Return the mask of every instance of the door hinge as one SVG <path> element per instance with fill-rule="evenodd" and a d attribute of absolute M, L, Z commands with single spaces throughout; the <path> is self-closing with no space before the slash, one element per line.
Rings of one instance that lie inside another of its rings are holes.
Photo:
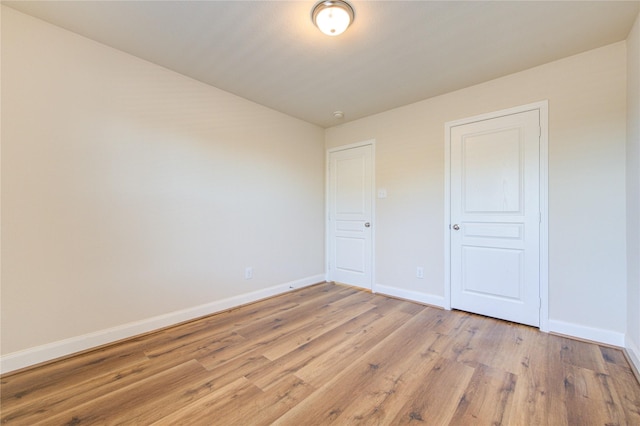
<path fill-rule="evenodd" d="M 542 215 L 540 211 L 539 213 L 539 222 L 541 225 L 542 221 Z"/>

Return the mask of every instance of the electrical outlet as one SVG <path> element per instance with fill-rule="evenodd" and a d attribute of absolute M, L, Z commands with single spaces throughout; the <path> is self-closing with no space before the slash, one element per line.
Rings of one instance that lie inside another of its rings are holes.
<path fill-rule="evenodd" d="M 245 279 L 248 280 L 253 278 L 253 268 L 251 267 L 246 267 L 245 270 Z"/>
<path fill-rule="evenodd" d="M 424 271 L 423 267 L 417 267 L 416 272 L 416 277 L 420 279 L 423 279 L 424 277 Z"/>

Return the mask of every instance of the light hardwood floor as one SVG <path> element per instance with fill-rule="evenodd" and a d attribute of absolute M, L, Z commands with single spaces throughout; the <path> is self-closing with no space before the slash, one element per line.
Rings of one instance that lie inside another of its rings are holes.
<path fill-rule="evenodd" d="M 183 425 L 309 425 L 332 424 L 392 425 L 411 424 L 438 425 L 640 425 L 640 386 L 620 350 L 542 333 L 533 328 L 455 311 L 451 312 L 327 283 L 313 286 L 57 362 L 1 377 L 1 420 L 3 424 L 36 425 L 134 424 Z"/>

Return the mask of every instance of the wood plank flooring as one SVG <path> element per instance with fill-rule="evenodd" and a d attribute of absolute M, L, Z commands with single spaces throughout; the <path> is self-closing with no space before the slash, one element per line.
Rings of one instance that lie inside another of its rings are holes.
<path fill-rule="evenodd" d="M 63 360 L 2 377 L 0 414 L 2 424 L 45 425 L 326 425 L 640 425 L 640 386 L 621 350 L 542 333 L 533 328 L 455 311 L 451 312 L 373 294 L 327 282 Z"/>

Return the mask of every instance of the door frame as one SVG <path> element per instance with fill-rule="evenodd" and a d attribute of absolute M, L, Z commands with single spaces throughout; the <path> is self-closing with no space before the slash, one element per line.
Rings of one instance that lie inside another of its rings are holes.
<path fill-rule="evenodd" d="M 337 152 L 365 146 L 371 146 L 372 153 L 371 162 L 371 225 L 371 276 L 369 289 L 375 293 L 375 241 L 376 223 L 375 216 L 376 208 L 375 195 L 376 191 L 375 184 L 375 151 L 376 143 L 375 139 L 370 139 L 364 141 L 335 147 L 326 150 L 325 163 L 325 280 L 330 281 L 329 261 L 330 259 L 330 240 L 331 236 L 329 219 L 330 207 L 330 160 L 331 154 Z"/>
<path fill-rule="evenodd" d="M 451 311 L 451 228 L 451 131 L 452 127 L 471 123 L 534 110 L 539 111 L 540 123 L 540 156 L 539 160 L 540 234 L 539 272 L 540 298 L 540 331 L 549 332 L 548 244 L 548 99 L 533 103 L 451 121 L 445 123 L 445 183 L 444 240 L 445 244 L 444 251 L 444 267 L 445 271 L 444 294 L 444 308 Z"/>

